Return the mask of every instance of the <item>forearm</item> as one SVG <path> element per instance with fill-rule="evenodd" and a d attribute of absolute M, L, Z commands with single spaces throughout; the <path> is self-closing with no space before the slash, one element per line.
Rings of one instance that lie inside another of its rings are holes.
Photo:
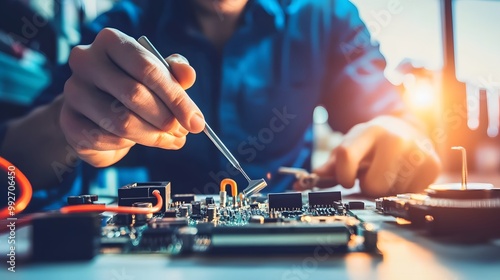
<path fill-rule="evenodd" d="M 18 168 L 23 171 L 31 182 L 35 190 L 57 186 L 71 172 L 73 172 L 78 162 L 76 155 L 67 143 L 59 125 L 59 116 L 64 97 L 60 96 L 50 104 L 37 108 L 25 117 L 11 121 L 8 126 L 4 141 L 0 149 L 0 154 L 11 162 Z"/>

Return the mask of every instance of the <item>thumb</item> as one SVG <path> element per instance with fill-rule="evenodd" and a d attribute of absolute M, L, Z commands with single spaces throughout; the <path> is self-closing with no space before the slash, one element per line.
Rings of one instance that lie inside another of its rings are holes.
<path fill-rule="evenodd" d="M 320 177 L 331 177 L 335 175 L 336 158 L 335 154 L 335 150 L 333 150 L 330 155 L 329 159 L 324 164 L 313 170 L 313 174 L 314 173 Z"/>
<path fill-rule="evenodd" d="M 170 65 L 173 75 L 184 90 L 190 88 L 194 83 L 196 79 L 196 73 L 193 67 L 191 67 L 188 60 L 183 56 L 179 54 L 173 54 L 166 58 L 166 60 Z"/>
<path fill-rule="evenodd" d="M 316 183 L 316 187 L 321 188 L 329 188 L 334 186 L 338 184 L 337 180 L 336 169 L 336 165 L 337 165 L 335 149 L 334 149 L 330 155 L 328 161 L 321 166 L 312 171 L 314 172 L 313 173 L 319 177 Z"/>

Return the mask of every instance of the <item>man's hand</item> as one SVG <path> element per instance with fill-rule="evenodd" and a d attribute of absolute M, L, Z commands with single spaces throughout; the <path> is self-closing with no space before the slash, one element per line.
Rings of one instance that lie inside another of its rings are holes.
<path fill-rule="evenodd" d="M 418 192 L 424 189 L 437 178 L 441 166 L 440 161 L 432 146 L 431 141 L 423 135 L 423 133 L 408 123 L 395 117 L 387 116 L 380 116 L 366 123 L 356 125 L 346 134 L 340 145 L 333 150 L 327 163 L 313 172 L 322 177 L 329 177 L 346 188 L 352 188 L 358 177 L 361 190 L 364 194 L 375 197 L 382 196 L 392 193 Z"/>
<path fill-rule="evenodd" d="M 200 110 L 184 91 L 194 83 L 196 74 L 185 58 L 179 55 L 172 55 L 167 59 L 174 73 L 169 73 L 157 58 L 132 38 L 114 29 L 103 29 L 91 45 L 75 47 L 70 54 L 69 63 L 72 70 L 72 75 L 65 84 L 64 93 L 64 101 L 60 116 L 60 125 L 68 142 L 82 159 L 95 166 L 100 167 L 108 166 L 118 161 L 125 156 L 133 145 L 138 144 L 166 149 L 179 149 L 185 144 L 187 132 L 198 133 L 204 129 L 204 118 Z"/>

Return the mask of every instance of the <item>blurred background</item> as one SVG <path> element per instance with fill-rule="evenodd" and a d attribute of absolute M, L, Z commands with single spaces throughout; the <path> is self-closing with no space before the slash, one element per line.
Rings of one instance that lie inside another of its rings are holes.
<path fill-rule="evenodd" d="M 372 35 L 372 43 L 378 43 L 387 61 L 386 76 L 398 88 L 414 114 L 427 124 L 429 133 L 445 164 L 445 171 L 454 173 L 460 171 L 460 154 L 451 151 L 450 146 L 461 145 L 467 148 L 469 169 L 473 172 L 483 174 L 500 174 L 500 139 L 499 134 L 500 108 L 500 0 L 350 0 L 358 7 L 361 16 Z M 117 0 L 1 0 L 0 8 L 0 120 L 4 121 L 25 114 L 33 101 L 43 88 L 50 84 L 52 67 L 66 62 L 71 46 L 78 42 L 80 27 L 111 7 Z M 340 134 L 331 131 L 327 124 L 328 114 L 319 106 L 315 111 L 316 151 L 313 158 L 313 167 L 325 161 L 329 150 L 340 142 Z"/>

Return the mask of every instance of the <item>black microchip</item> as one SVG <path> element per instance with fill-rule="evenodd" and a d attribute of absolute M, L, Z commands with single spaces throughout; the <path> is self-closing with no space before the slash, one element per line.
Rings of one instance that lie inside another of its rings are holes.
<path fill-rule="evenodd" d="M 360 210 L 364 209 L 364 202 L 360 201 L 350 201 L 348 204 L 349 209 L 352 210 Z"/>
<path fill-rule="evenodd" d="M 176 216 L 176 211 L 174 210 L 166 210 L 164 213 L 163 217 L 171 217 L 175 218 Z"/>
<path fill-rule="evenodd" d="M 268 194 L 268 197 L 269 209 L 301 209 L 302 207 L 302 197 L 301 193 L 297 192 L 293 192 L 295 193 L 282 193 Z"/>
<path fill-rule="evenodd" d="M 212 197 L 206 197 L 205 202 L 206 200 L 206 205 L 214 204 L 215 202 L 214 203 L 214 198 Z"/>
<path fill-rule="evenodd" d="M 158 212 L 163 212 L 167 210 L 170 202 L 171 188 L 170 182 L 148 182 L 144 183 L 133 183 L 125 186 L 118 189 L 118 206 L 132 206 L 136 202 L 151 202 L 153 205 L 157 203 L 157 200 L 153 193 L 154 190 L 158 190 L 163 198 L 163 208 Z"/>
<path fill-rule="evenodd" d="M 334 202 L 340 202 L 342 201 L 341 196 L 341 192 L 339 191 L 335 191 L 331 192 L 312 192 L 308 193 L 309 207 L 313 208 L 320 207 L 332 207 L 334 204 Z"/>
<path fill-rule="evenodd" d="M 182 203 L 190 203 L 196 200 L 195 198 L 195 194 L 175 194 L 177 195 L 173 195 L 172 200 L 173 203 L 177 202 Z"/>
<path fill-rule="evenodd" d="M 192 215 L 200 215 L 201 211 L 201 205 L 200 201 L 194 201 L 192 205 Z"/>

